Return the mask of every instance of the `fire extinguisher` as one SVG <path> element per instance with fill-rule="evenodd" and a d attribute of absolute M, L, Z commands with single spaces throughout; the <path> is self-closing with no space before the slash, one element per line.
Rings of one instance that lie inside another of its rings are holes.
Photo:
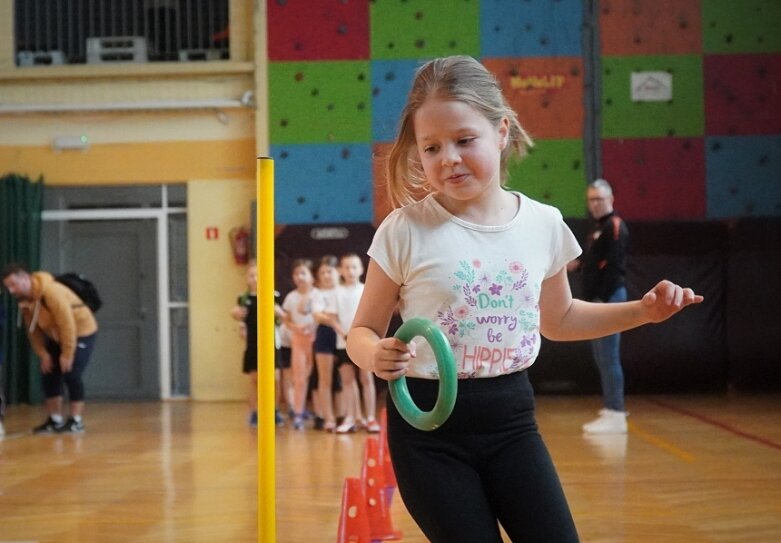
<path fill-rule="evenodd" d="M 229 232 L 229 238 L 235 263 L 240 265 L 249 263 L 249 254 L 250 232 L 245 226 L 232 228 Z"/>

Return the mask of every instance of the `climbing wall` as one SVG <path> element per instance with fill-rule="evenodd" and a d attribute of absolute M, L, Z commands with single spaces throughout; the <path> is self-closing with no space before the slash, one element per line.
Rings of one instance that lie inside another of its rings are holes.
<path fill-rule="evenodd" d="M 557 206 L 567 215 L 583 216 L 583 129 L 582 0 L 493 0 L 376 0 L 372 1 L 324 0 L 295 1 L 268 0 L 269 70 L 269 130 L 277 180 L 277 223 L 286 224 L 365 222 L 377 224 L 392 209 L 385 196 L 384 159 L 393 139 L 415 70 L 428 58 L 464 53 L 480 59 L 496 74 L 521 121 L 537 142 L 529 158 L 512 168 L 510 186 Z"/>
<path fill-rule="evenodd" d="M 601 0 L 599 22 L 602 51 L 602 159 L 604 175 L 616 188 L 617 206 L 626 219 L 697 219 L 745 216 L 781 216 L 781 44 L 781 1 L 763 0 Z M 632 96 L 632 73 L 669 73 L 672 81 L 672 97 L 661 101 L 635 101 Z"/>
<path fill-rule="evenodd" d="M 371 94 L 369 61 L 319 61 L 274 62 L 269 67 L 269 86 L 270 104 L 269 127 L 277 179 L 277 222 L 283 224 L 343 222 L 370 222 L 372 216 L 371 139 Z"/>
<path fill-rule="evenodd" d="M 512 166 L 509 186 L 557 207 L 568 217 L 584 217 L 585 162 L 583 145 L 585 89 L 582 0 L 268 0 L 269 99 L 271 152 L 277 161 L 277 223 L 286 224 L 357 222 L 378 224 L 391 208 L 385 196 L 384 163 L 416 67 L 431 57 L 465 53 L 480 59 L 499 79 L 508 98 L 537 144 L 525 161 Z M 781 214 L 781 20 L 781 1 L 769 0 L 600 0 L 597 25 L 601 49 L 599 81 L 601 160 L 604 176 L 616 186 L 619 211 L 628 219 L 697 219 Z M 672 82 L 670 99 L 654 101 L 632 100 L 632 74 L 668 74 Z"/>

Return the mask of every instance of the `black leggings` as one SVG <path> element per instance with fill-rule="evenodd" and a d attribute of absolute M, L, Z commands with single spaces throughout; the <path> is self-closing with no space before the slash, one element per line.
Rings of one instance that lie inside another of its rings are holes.
<path fill-rule="evenodd" d="M 47 340 L 46 349 L 51 357 L 53 365 L 52 371 L 47 374 L 42 374 L 42 382 L 45 398 L 52 398 L 63 396 L 63 381 L 67 387 L 70 401 L 73 402 L 84 401 L 84 386 L 81 376 L 88 362 L 95 344 L 97 333 L 91 335 L 78 338 L 71 371 L 67 373 L 62 373 L 59 365 L 60 347 L 57 343 L 51 340 Z"/>
<path fill-rule="evenodd" d="M 427 537 L 434 543 L 489 543 L 502 541 L 497 520 L 514 542 L 577 542 L 578 537 L 570 511 L 553 463 L 538 431 L 535 419 L 533 391 L 525 371 L 501 377 L 459 380 L 457 401 L 452 415 L 440 428 L 429 432 L 416 430 L 401 418 L 392 401 L 387 402 L 389 446 L 401 496 L 409 512 Z M 417 405 L 424 410 L 430 410 L 435 402 L 439 384 L 437 380 L 407 379 L 408 388 Z"/>

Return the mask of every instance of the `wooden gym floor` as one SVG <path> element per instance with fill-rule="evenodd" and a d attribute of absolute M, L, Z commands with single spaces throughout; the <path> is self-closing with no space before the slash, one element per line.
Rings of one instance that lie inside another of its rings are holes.
<path fill-rule="evenodd" d="M 0 440 L 0 542 L 256 542 L 256 435 L 245 426 L 244 406 L 239 403 L 168 402 L 164 403 L 88 403 L 86 435 L 30 435 L 28 430 L 42 420 L 40 407 L 10 406 L 5 421 L 7 436 Z M 599 407 L 597 397 L 538 396 L 538 420 L 559 471 L 583 542 L 781 542 L 781 395 L 725 395 L 708 396 L 629 396 L 630 430 L 628 436 L 583 437 L 579 428 Z M 284 543 L 335 542 L 344 477 L 360 475 L 366 433 L 341 436 L 282 428 L 277 430 L 277 542 Z M 404 542 L 425 542 L 395 492 L 392 507 L 394 528 L 402 531 Z"/>

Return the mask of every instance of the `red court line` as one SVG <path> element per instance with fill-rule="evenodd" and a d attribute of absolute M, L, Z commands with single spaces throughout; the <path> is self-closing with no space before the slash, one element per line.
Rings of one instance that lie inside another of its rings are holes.
<path fill-rule="evenodd" d="M 680 414 L 691 417 L 700 421 L 711 425 L 729 432 L 740 437 L 744 438 L 781 451 L 781 444 L 769 439 L 746 432 L 725 423 L 698 413 L 693 412 L 667 403 L 656 399 L 649 399 L 650 402 Z"/>

